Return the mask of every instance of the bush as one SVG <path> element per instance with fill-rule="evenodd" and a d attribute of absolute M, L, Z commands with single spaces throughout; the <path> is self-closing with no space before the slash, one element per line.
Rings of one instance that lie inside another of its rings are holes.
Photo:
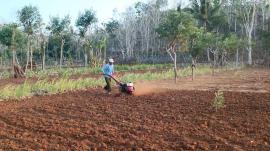
<path fill-rule="evenodd" d="M 225 100 L 224 95 L 222 91 L 218 90 L 219 91 L 215 92 L 215 97 L 212 105 L 213 107 L 216 111 L 221 108 L 224 108 L 224 104 Z"/>

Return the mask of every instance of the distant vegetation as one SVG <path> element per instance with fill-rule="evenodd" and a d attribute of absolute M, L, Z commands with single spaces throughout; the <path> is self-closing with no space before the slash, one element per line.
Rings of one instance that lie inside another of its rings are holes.
<path fill-rule="evenodd" d="M 67 77 L 63 77 L 56 79 L 52 80 L 48 79 L 42 79 L 35 82 L 34 83 L 30 81 L 26 80 L 23 84 L 17 85 L 7 85 L 1 89 L 0 94 L 0 100 L 13 99 L 20 99 L 26 97 L 30 97 L 34 95 L 41 95 L 57 93 L 62 93 L 68 91 L 75 90 L 79 90 L 87 88 L 95 87 L 104 85 L 104 81 L 102 77 L 94 78 L 88 78 L 70 79 Z M 139 74 L 129 73 L 125 73 L 120 79 L 121 81 L 126 82 L 138 82 L 142 80 L 147 81 L 167 79 L 174 77 L 174 70 L 168 70 L 161 72 L 147 72 Z M 191 75 L 190 67 L 188 67 L 177 71 L 180 77 L 186 77 Z M 197 68 L 197 74 L 207 74 L 211 73 L 211 69 L 206 66 L 201 66 Z M 222 69 L 218 70 L 222 72 Z"/>
<path fill-rule="evenodd" d="M 209 0 L 189 0 L 189 5 L 183 7 L 179 4 L 177 8 L 167 9 L 167 0 L 152 0 L 146 3 L 142 2 L 138 2 L 130 6 L 125 13 L 121 13 L 115 12 L 115 17 L 109 21 L 101 24 L 96 16 L 95 9 L 88 9 L 81 13 L 76 20 L 75 26 L 71 24 L 71 17 L 67 14 L 64 18 L 52 17 L 48 23 L 42 22 L 42 16 L 36 6 L 26 5 L 18 11 L 17 18 L 18 22 L 14 23 L 0 25 L 0 67 L 6 67 L 12 65 L 15 67 L 13 72 L 16 72 L 17 67 L 26 67 L 20 71 L 28 70 L 34 70 L 36 65 L 40 66 L 43 70 L 51 66 L 57 66 L 61 67 L 74 66 L 99 67 L 107 57 L 114 57 L 117 63 L 129 64 L 143 63 L 168 63 L 172 60 L 176 72 L 178 63 L 190 63 L 202 62 L 212 64 L 213 67 L 224 66 L 229 62 L 233 62 L 237 66 L 241 64 L 247 64 L 262 63 L 269 58 L 270 13 L 269 6 L 269 1 L 265 0 L 256 1 L 246 0 L 233 1 Z M 1 76 L 6 76 L 6 74 L 1 74 Z"/>

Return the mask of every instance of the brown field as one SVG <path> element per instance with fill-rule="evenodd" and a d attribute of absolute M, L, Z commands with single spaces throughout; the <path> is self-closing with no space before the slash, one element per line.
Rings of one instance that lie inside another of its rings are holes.
<path fill-rule="evenodd" d="M 97 89 L 91 89 L 84 91 L 78 91 L 48 96 L 41 96 L 19 101 L 0 102 L 0 150 L 65 150 L 180 150 L 254 150 L 265 151 L 270 150 L 270 70 L 264 69 L 246 69 L 248 70 L 231 71 L 220 73 L 214 76 L 209 75 L 197 76 L 193 82 L 188 78 L 179 79 L 177 84 L 167 80 L 163 81 L 136 83 L 136 92 L 135 96 L 119 95 L 115 92 L 111 95 L 104 94 L 101 88 Z M 225 103 L 225 107 L 217 111 L 214 110 L 211 105 L 214 98 L 214 92 L 218 89 L 224 91 Z"/>

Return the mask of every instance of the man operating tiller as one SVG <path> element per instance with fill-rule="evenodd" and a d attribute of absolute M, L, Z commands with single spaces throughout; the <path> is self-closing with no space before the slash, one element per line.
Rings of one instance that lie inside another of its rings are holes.
<path fill-rule="evenodd" d="M 114 77 L 112 75 L 114 71 L 114 67 L 113 65 L 114 61 L 113 59 L 109 59 L 109 63 L 108 63 L 104 65 L 103 65 L 102 69 L 103 75 L 105 79 L 106 83 L 106 86 L 104 88 L 106 91 L 106 93 L 110 94 L 112 89 L 111 86 L 111 79 L 113 79 L 116 83 L 118 86 L 119 90 L 121 93 L 125 93 L 131 95 L 132 95 L 135 90 L 135 88 L 132 82 L 125 83 L 118 80 Z"/>
<path fill-rule="evenodd" d="M 109 63 L 104 64 L 102 68 L 103 75 L 105 79 L 106 85 L 104 88 L 108 94 L 110 94 L 112 89 L 111 86 L 111 77 L 114 71 L 114 67 L 113 65 L 114 61 L 113 59 L 109 59 L 108 62 Z"/>

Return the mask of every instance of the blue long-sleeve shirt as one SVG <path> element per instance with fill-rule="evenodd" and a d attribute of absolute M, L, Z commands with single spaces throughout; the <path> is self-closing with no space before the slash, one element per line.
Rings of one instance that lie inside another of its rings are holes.
<path fill-rule="evenodd" d="M 104 77 L 110 77 L 108 76 L 106 75 L 112 75 L 114 71 L 114 69 L 113 65 L 105 64 L 104 64 L 102 68 L 102 71 L 104 75 Z"/>

